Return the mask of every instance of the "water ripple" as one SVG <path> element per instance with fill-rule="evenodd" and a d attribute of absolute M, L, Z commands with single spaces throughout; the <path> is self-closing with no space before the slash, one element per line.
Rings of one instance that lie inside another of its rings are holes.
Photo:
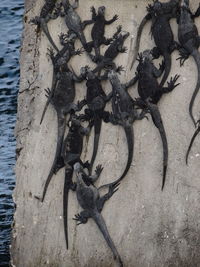
<path fill-rule="evenodd" d="M 24 0 L 0 0 L 0 37 L 1 35 L 0 44 L 0 77 L 1 81 L 0 86 L 0 266 L 8 267 L 10 258 L 9 251 L 11 228 L 12 221 L 13 219 L 14 205 L 12 198 L 12 194 L 15 184 L 15 178 L 13 169 L 15 164 L 15 146 L 16 144 L 14 136 L 14 128 L 16 119 L 17 101 L 17 95 L 19 84 L 19 51 L 22 26 L 22 17 L 24 9 Z"/>

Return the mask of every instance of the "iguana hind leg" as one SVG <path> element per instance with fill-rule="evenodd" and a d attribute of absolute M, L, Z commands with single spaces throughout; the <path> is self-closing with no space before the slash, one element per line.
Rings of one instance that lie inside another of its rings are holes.
<path fill-rule="evenodd" d="M 75 220 L 77 223 L 77 225 L 83 224 L 87 223 L 88 219 L 91 217 L 88 211 L 84 210 L 84 211 L 79 212 L 81 213 L 76 214 L 74 218 L 72 219 Z"/>

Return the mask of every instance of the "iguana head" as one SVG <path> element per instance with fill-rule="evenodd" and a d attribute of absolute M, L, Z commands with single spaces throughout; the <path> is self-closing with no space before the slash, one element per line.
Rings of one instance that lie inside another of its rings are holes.
<path fill-rule="evenodd" d="M 84 66 L 86 67 L 81 67 L 80 72 L 81 72 L 81 76 L 88 80 L 89 79 L 94 79 L 95 77 L 95 75 L 88 65 Z"/>
<path fill-rule="evenodd" d="M 78 116 L 74 114 L 72 114 L 69 119 L 68 123 L 68 127 L 69 127 L 71 131 L 75 131 L 79 128 L 81 127 L 81 122 Z"/>
<path fill-rule="evenodd" d="M 79 162 L 76 162 L 73 166 L 75 173 L 78 174 L 83 168 Z"/>
<path fill-rule="evenodd" d="M 140 62 L 138 63 L 143 63 L 148 60 L 148 61 L 152 61 L 153 59 L 152 51 L 150 50 L 147 50 L 143 51 L 144 52 L 138 54 L 138 58 L 136 59 Z"/>
<path fill-rule="evenodd" d="M 70 44 L 74 44 L 74 43 L 77 38 L 77 36 L 74 32 L 70 31 L 69 30 L 68 34 L 61 33 L 59 36 L 59 38 L 61 45 L 66 46 L 64 45 Z"/>
<path fill-rule="evenodd" d="M 105 8 L 106 7 L 102 6 L 98 8 L 98 15 L 104 16 L 105 14 Z"/>
<path fill-rule="evenodd" d="M 33 18 L 29 21 L 30 24 L 34 24 L 38 26 L 40 26 L 41 20 L 39 16 L 37 16 Z"/>
<path fill-rule="evenodd" d="M 124 30 L 124 34 L 122 34 L 123 41 L 124 39 L 125 41 L 126 37 L 127 39 L 130 34 L 129 32 L 125 32 Z"/>
<path fill-rule="evenodd" d="M 108 72 L 108 78 L 111 79 L 115 78 L 117 76 L 116 71 L 112 70 L 114 69 L 109 69 Z"/>
<path fill-rule="evenodd" d="M 189 6 L 189 0 L 181 0 L 181 4 L 180 2 L 181 7 L 183 7 L 188 8 Z"/>

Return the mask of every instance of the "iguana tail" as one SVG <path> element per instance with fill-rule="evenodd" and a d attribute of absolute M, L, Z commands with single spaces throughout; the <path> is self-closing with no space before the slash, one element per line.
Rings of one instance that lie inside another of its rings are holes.
<path fill-rule="evenodd" d="M 43 120 L 47 109 L 50 102 L 51 102 L 51 98 L 53 97 L 54 91 L 56 87 L 57 82 L 58 80 L 56 78 L 55 72 L 53 71 L 52 85 L 50 95 L 49 93 L 48 98 L 47 100 L 44 108 L 43 111 L 41 118 L 40 123 L 41 124 Z"/>
<path fill-rule="evenodd" d="M 134 53 L 130 69 L 132 69 L 133 66 L 136 60 L 139 50 L 141 35 L 144 27 L 148 20 L 150 19 L 149 14 L 147 14 L 142 20 L 139 26 L 136 38 L 134 50 Z"/>
<path fill-rule="evenodd" d="M 186 164 L 188 164 L 188 157 L 191 149 L 194 141 L 196 137 L 199 133 L 200 131 L 200 124 L 194 133 L 192 137 L 187 151 L 186 156 Z"/>
<path fill-rule="evenodd" d="M 90 162 L 89 173 L 90 175 L 92 172 L 92 170 L 94 162 L 95 161 L 98 149 L 100 134 L 101 130 L 102 122 L 101 118 L 99 116 L 95 116 L 94 121 L 94 137 L 93 152 L 92 157 Z"/>
<path fill-rule="evenodd" d="M 78 37 L 86 52 L 90 53 L 92 51 L 92 47 L 88 44 L 90 43 L 87 43 L 85 36 L 83 33 L 84 32 L 82 32 L 78 34 Z"/>
<path fill-rule="evenodd" d="M 66 243 L 66 247 L 68 250 L 68 196 L 70 187 L 72 182 L 73 168 L 67 168 L 65 171 L 65 179 L 64 183 L 63 198 L 63 214 L 64 230 Z"/>
<path fill-rule="evenodd" d="M 124 171 L 120 178 L 115 182 L 114 181 L 113 185 L 117 184 L 125 177 L 129 170 L 132 162 L 133 157 L 134 145 L 134 136 L 133 127 L 131 126 L 129 127 L 124 127 L 124 130 L 126 135 L 128 150 L 128 158 L 126 166 Z"/>
<path fill-rule="evenodd" d="M 98 227 L 105 239 L 108 245 L 111 249 L 113 253 L 115 259 L 119 262 L 120 267 L 123 267 L 123 263 L 119 254 L 114 244 L 114 243 L 111 238 L 106 225 L 104 220 L 101 214 L 97 212 L 96 211 L 93 215 L 92 213 L 92 218 L 93 218 Z"/>
<path fill-rule="evenodd" d="M 134 145 L 134 135 L 133 128 L 131 127 L 124 127 L 125 134 L 126 134 L 128 149 L 128 158 L 126 166 L 124 171 L 122 175 L 115 181 L 111 183 L 100 186 L 99 189 L 106 187 L 108 187 L 113 186 L 117 184 L 125 177 L 129 170 L 132 162 L 133 157 Z"/>
<path fill-rule="evenodd" d="M 45 34 L 47 38 L 53 47 L 58 53 L 59 51 L 59 50 L 55 44 L 49 32 L 47 24 L 45 21 L 46 20 L 41 19 L 40 26 L 42 30 Z"/>
<path fill-rule="evenodd" d="M 51 180 L 53 175 L 61 168 L 64 167 L 64 164 L 58 161 L 61 159 L 61 154 L 62 144 L 63 142 L 66 125 L 65 119 L 63 118 L 59 118 L 59 114 L 58 116 L 58 131 L 57 144 L 56 151 L 53 163 L 51 169 L 47 178 L 45 184 L 43 191 L 41 202 L 43 202 L 45 197 L 48 186 Z"/>
<path fill-rule="evenodd" d="M 165 183 L 166 178 L 166 174 L 168 162 L 168 145 L 165 131 L 162 120 L 161 115 L 158 108 L 155 104 L 151 104 L 149 103 L 147 104 L 151 114 L 154 125 L 158 128 L 162 140 L 163 146 L 163 176 L 162 187 L 161 189 L 163 190 Z"/>
<path fill-rule="evenodd" d="M 193 57 L 195 61 L 197 66 L 198 76 L 196 86 L 191 99 L 189 106 L 189 113 L 192 120 L 195 126 L 195 121 L 192 110 L 193 108 L 194 102 L 197 95 L 199 91 L 200 85 L 200 55 L 197 49 L 196 49 L 194 50 L 193 51 L 191 55 L 193 56 Z"/>
<path fill-rule="evenodd" d="M 164 59 L 165 69 L 164 74 L 160 83 L 160 87 L 161 89 L 164 85 L 168 77 L 171 70 L 171 55 L 168 53 L 167 53 L 163 55 Z"/>

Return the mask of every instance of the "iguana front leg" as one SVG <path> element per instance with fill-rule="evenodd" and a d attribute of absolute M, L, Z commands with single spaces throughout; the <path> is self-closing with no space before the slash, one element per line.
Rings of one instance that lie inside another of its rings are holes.
<path fill-rule="evenodd" d="M 175 75 L 173 79 L 172 76 L 169 82 L 167 82 L 168 86 L 166 87 L 160 88 L 155 94 L 152 98 L 152 102 L 155 104 L 157 104 L 160 99 L 164 93 L 168 93 L 175 89 L 180 83 L 175 84 L 177 83 L 176 82 L 180 76 L 179 75 Z"/>
<path fill-rule="evenodd" d="M 82 22 L 82 30 L 84 30 L 86 26 L 92 24 L 93 22 L 93 20 L 86 20 Z"/>
<path fill-rule="evenodd" d="M 116 14 L 115 14 L 112 19 L 105 21 L 106 26 L 107 25 L 111 24 L 119 18 L 120 17 Z"/>
<path fill-rule="evenodd" d="M 74 9 L 78 8 L 79 4 L 79 0 L 75 0 L 73 4 L 71 5 L 73 9 Z"/>
<path fill-rule="evenodd" d="M 91 183 L 95 183 L 98 179 L 103 169 L 102 165 L 97 165 L 97 166 L 95 170 L 95 174 L 87 177 L 87 180 Z"/>
<path fill-rule="evenodd" d="M 117 31 L 114 33 L 113 38 L 114 39 L 116 39 L 121 31 L 122 29 L 122 25 L 120 25 L 117 27 Z"/>

